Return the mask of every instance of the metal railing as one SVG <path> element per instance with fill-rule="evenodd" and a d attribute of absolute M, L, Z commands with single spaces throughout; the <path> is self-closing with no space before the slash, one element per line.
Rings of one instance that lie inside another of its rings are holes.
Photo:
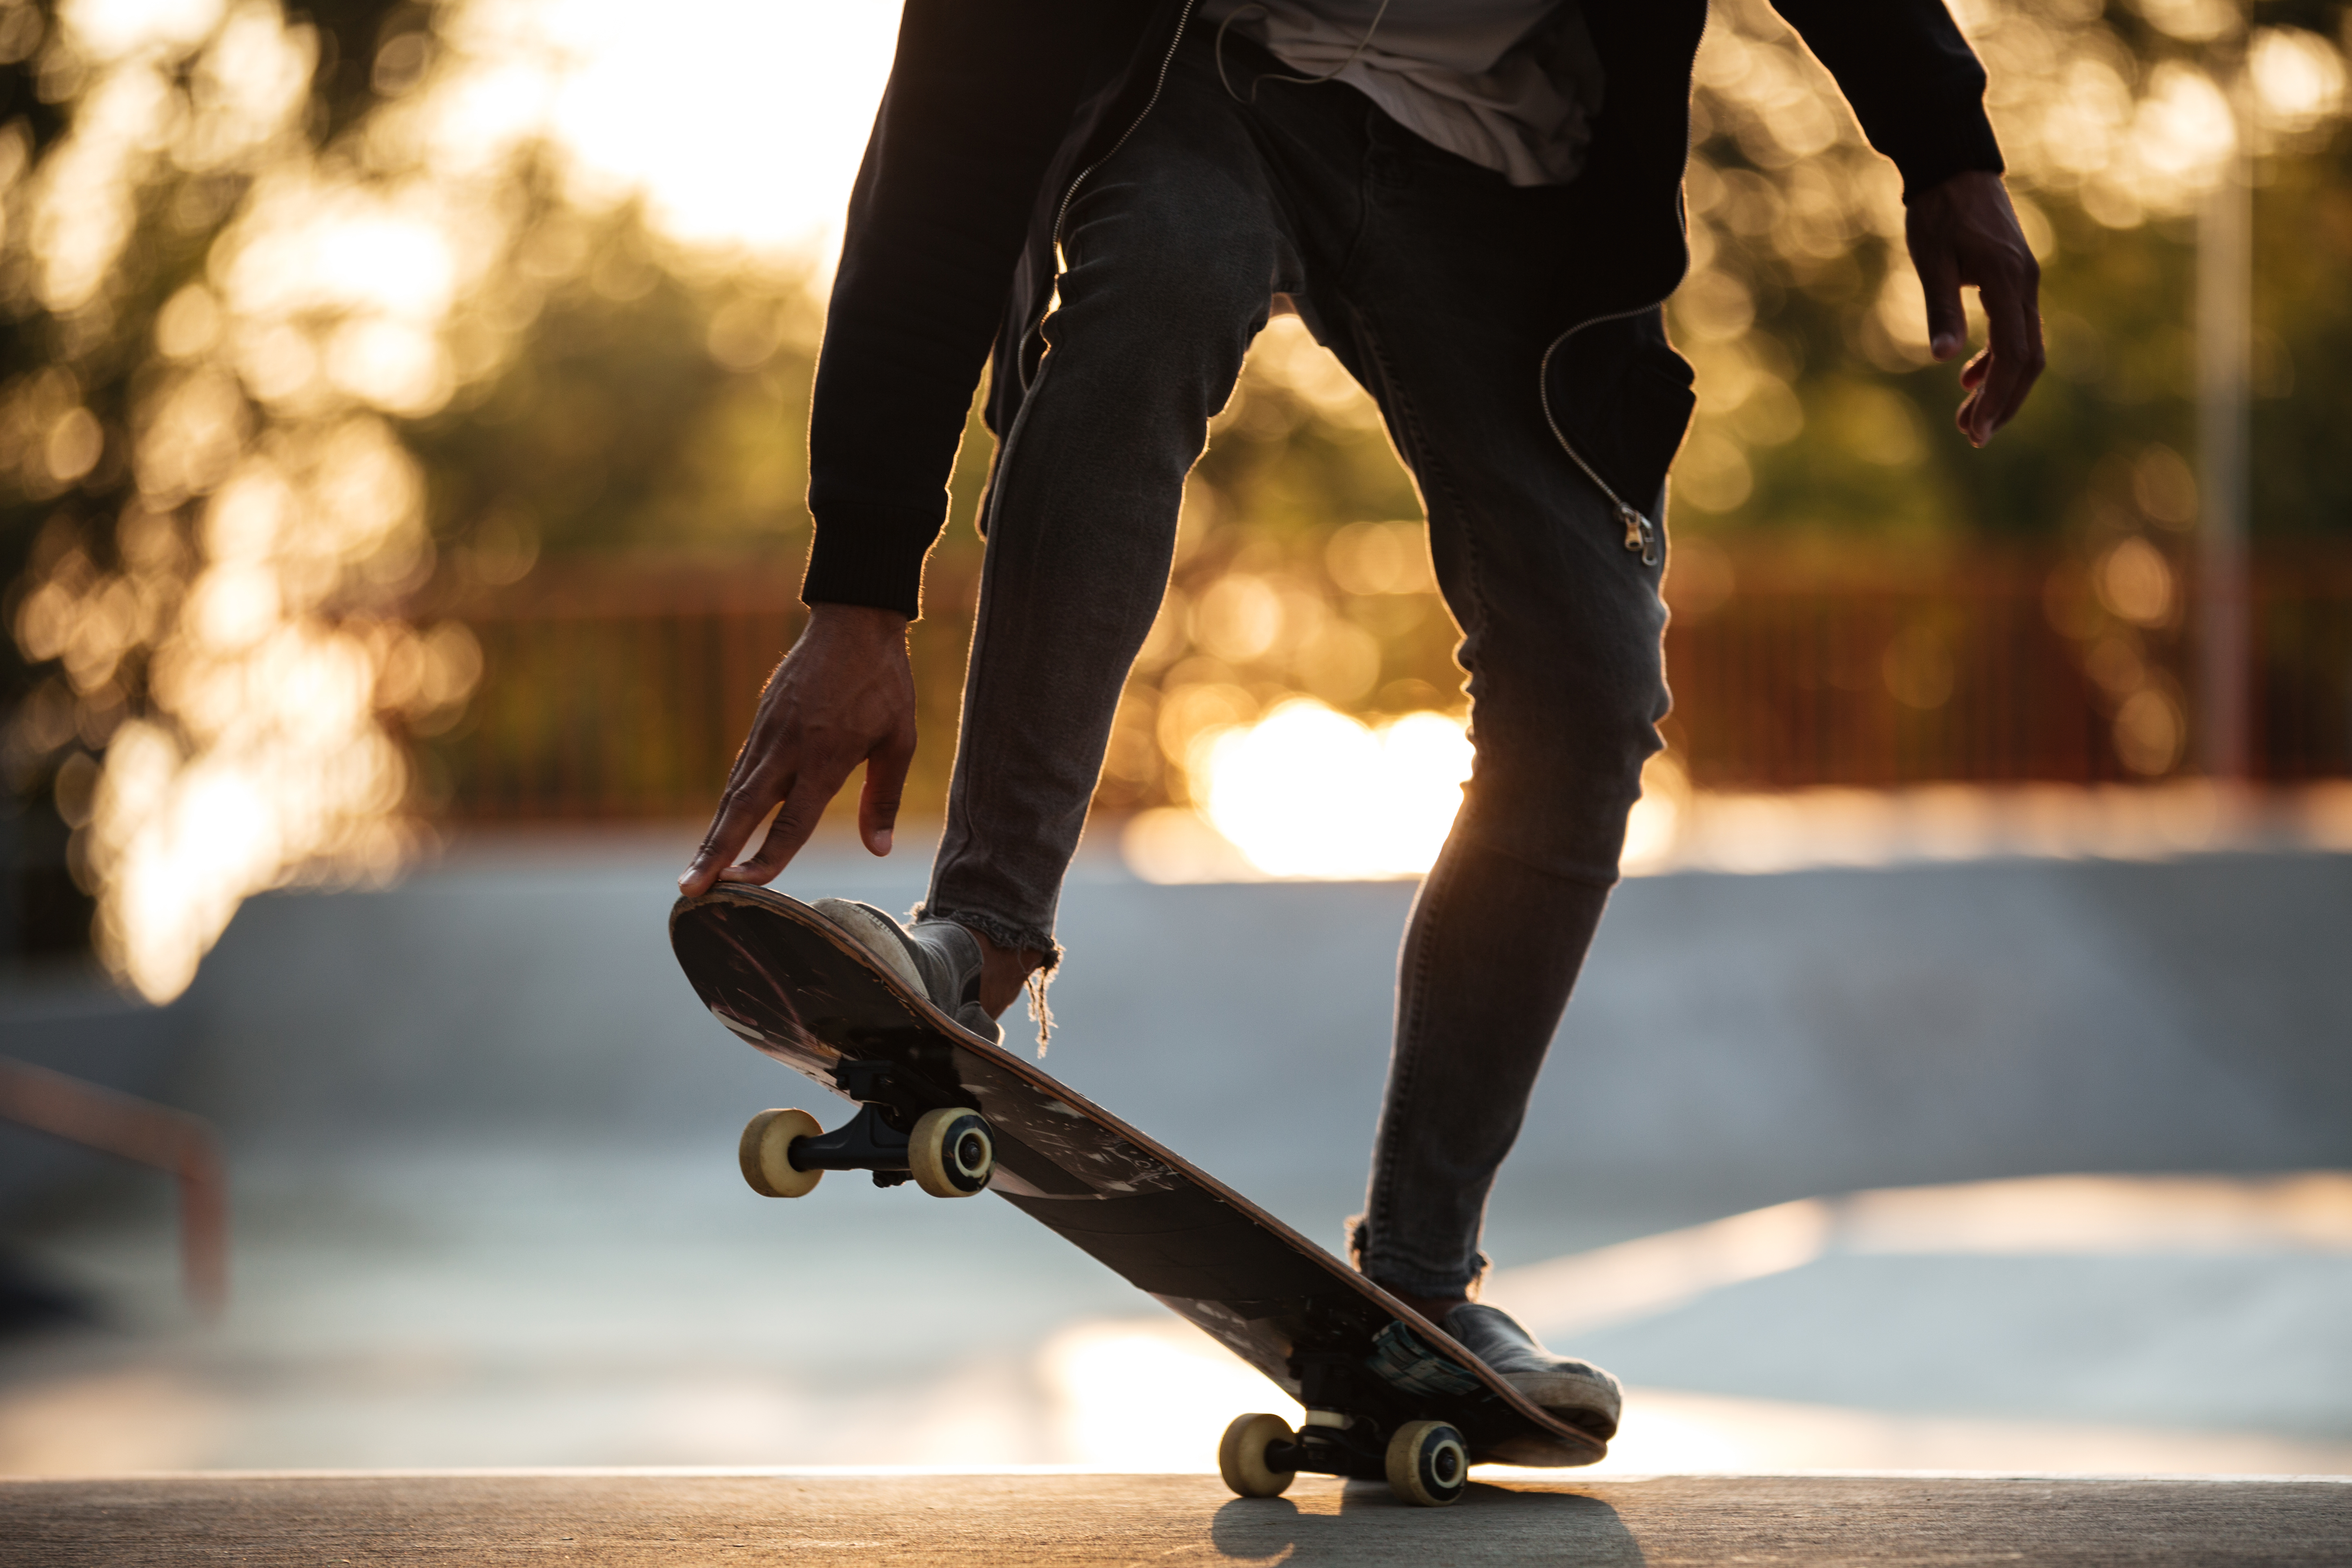
<path fill-rule="evenodd" d="M 175 1179 L 180 1195 L 183 1282 L 188 1300 L 206 1318 L 216 1318 L 226 1307 L 228 1281 L 226 1174 L 217 1137 L 210 1124 L 198 1117 L 28 1063 L 0 1057 L 0 1118 L 117 1157 L 166 1172 Z"/>
<path fill-rule="evenodd" d="M 1986 554 L 1916 576 L 1856 575 L 1831 581 L 1768 558 L 1738 563 L 1736 591 L 1705 616 L 1678 615 L 1665 644 L 1676 711 L 1668 723 L 1695 784 L 1724 790 L 1769 790 L 1825 785 L 1880 788 L 1943 782 L 1979 784 L 2140 782 L 2193 764 L 2189 664 L 2199 608 L 2193 595 L 2175 595 L 2160 613 L 2137 623 L 2105 607 L 2079 563 L 2060 557 Z M 2252 783 L 2288 784 L 2352 775 L 2352 552 L 2279 555 L 2262 563 L 2249 588 Z"/>

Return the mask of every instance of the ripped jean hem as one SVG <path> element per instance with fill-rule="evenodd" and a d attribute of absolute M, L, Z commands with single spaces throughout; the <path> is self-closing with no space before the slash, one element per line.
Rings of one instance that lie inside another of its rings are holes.
<path fill-rule="evenodd" d="M 1050 974 L 1057 969 L 1065 952 L 1049 932 L 1034 928 L 1022 926 L 985 912 L 927 903 L 918 905 L 908 915 L 909 922 L 919 920 L 947 921 L 985 937 L 999 948 L 1011 952 L 1031 951 L 1044 954 L 1037 972 L 1041 975 Z"/>

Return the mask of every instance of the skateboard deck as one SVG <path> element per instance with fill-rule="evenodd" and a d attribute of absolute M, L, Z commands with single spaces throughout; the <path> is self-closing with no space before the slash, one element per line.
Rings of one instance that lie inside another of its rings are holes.
<path fill-rule="evenodd" d="M 672 947 L 699 997 L 722 1025 L 751 1045 L 862 1107 L 854 1123 L 816 1142 L 805 1138 L 782 1146 L 802 1156 L 782 1169 L 774 1133 L 763 1168 L 802 1191 L 816 1181 L 799 1168 L 871 1169 L 879 1185 L 908 1180 L 906 1137 L 955 1121 L 971 1179 L 940 1185 L 936 1147 L 924 1189 L 948 1195 L 982 1185 L 1063 1237 L 1231 1350 L 1307 1408 L 1307 1424 L 1295 1434 L 1275 1416 L 1242 1417 L 1228 1433 L 1221 1467 L 1238 1491 L 1276 1491 L 1297 1469 L 1386 1479 L 1414 1502 L 1451 1501 L 1468 1462 L 1580 1466 L 1603 1458 L 1606 1444 L 1532 1405 L 1435 1325 L 1263 1209 L 1024 1059 L 960 1027 L 820 911 L 764 888 L 730 885 L 673 906 Z M 759 1190 L 784 1194 L 754 1169 L 763 1119 L 755 1119 L 744 1142 L 745 1174 Z M 1397 1450 L 1420 1441 L 1423 1485 L 1398 1473 Z M 982 1175 L 970 1128 L 982 1118 L 993 1161 Z M 1443 1426 L 1460 1436 L 1449 1459 L 1429 1429 Z"/>

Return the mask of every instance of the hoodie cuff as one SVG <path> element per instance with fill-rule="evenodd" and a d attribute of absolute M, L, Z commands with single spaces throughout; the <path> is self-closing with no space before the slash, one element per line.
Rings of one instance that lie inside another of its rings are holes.
<path fill-rule="evenodd" d="M 835 506 L 826 508 L 816 524 L 800 597 L 805 604 L 835 603 L 894 609 L 911 621 L 920 618 L 922 566 L 941 526 L 941 519 L 896 510 Z"/>
<path fill-rule="evenodd" d="M 1903 198 L 1906 204 L 1959 173 L 1974 171 L 2002 174 L 2006 166 L 1992 128 L 1979 103 L 1970 102 L 1936 138 L 1922 138 L 1915 144 L 1885 149 L 1904 178 Z"/>

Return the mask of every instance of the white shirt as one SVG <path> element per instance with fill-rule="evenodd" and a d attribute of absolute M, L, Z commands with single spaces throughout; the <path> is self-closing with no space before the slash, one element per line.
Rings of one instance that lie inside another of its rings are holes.
<path fill-rule="evenodd" d="M 1601 72 L 1577 0 L 1391 0 L 1383 16 L 1378 0 L 1206 0 L 1202 16 L 1259 43 L 1301 76 L 1331 78 L 1360 91 L 1404 127 L 1440 147 L 1503 174 L 1515 185 L 1562 184 L 1578 174 L 1601 98 Z M 1229 68 L 1235 89 L 1247 92 L 1241 76 Z"/>

